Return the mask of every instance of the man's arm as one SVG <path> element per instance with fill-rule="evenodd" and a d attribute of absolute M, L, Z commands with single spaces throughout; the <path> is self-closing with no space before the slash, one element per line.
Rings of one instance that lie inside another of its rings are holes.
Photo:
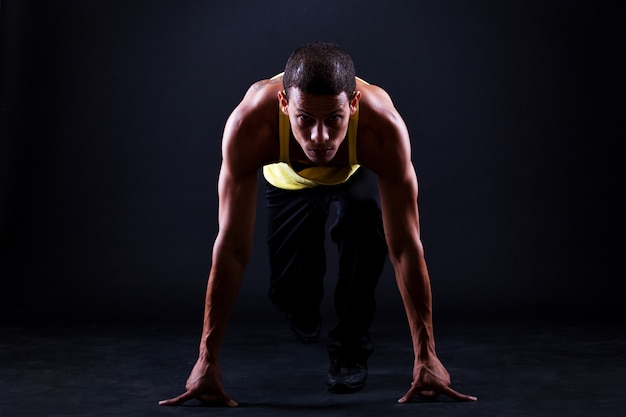
<path fill-rule="evenodd" d="M 413 382 L 411 388 L 398 402 L 406 402 L 416 395 L 433 396 L 440 394 L 445 394 L 457 400 L 475 400 L 475 397 L 464 395 L 450 388 L 450 376 L 436 355 L 432 316 L 432 299 L 430 281 L 419 230 L 419 218 L 417 204 L 417 181 L 411 168 L 404 180 L 379 179 L 379 184 L 385 233 L 389 249 L 389 256 L 394 269 L 397 283 L 404 305 L 410 329 L 414 350 Z"/>
<path fill-rule="evenodd" d="M 459 393 L 450 388 L 450 376 L 436 355 L 432 316 L 432 299 L 430 281 L 421 239 L 417 198 L 418 194 L 418 181 L 411 159 L 410 139 L 406 125 L 395 109 L 388 95 L 376 87 L 371 87 L 369 97 L 375 97 L 374 101 L 368 103 L 362 111 L 361 118 L 365 119 L 368 114 L 375 121 L 368 131 L 375 132 L 366 143 L 361 145 L 359 160 L 377 174 L 381 201 L 385 234 L 388 246 L 389 254 L 405 309 L 410 329 L 414 350 L 413 382 L 411 388 L 398 402 L 406 402 L 416 395 L 434 396 L 442 393 L 459 400 L 476 400 L 476 398 Z M 384 138 L 379 141 L 373 137 Z"/>
<path fill-rule="evenodd" d="M 221 166 L 218 185 L 219 205 L 219 231 L 213 247 L 211 269 L 209 275 L 206 293 L 203 327 L 198 359 L 186 383 L 186 391 L 177 397 L 162 401 L 160 405 L 178 405 L 194 398 L 204 402 L 213 402 L 236 407 L 236 402 L 227 395 L 222 386 L 219 360 L 221 347 L 230 314 L 235 303 L 245 269 L 251 254 L 256 210 L 257 186 L 257 172 L 263 164 L 263 157 L 268 153 L 258 135 L 264 135 L 264 130 L 250 113 L 250 107 L 245 100 L 232 114 L 226 124 L 222 145 L 223 162 Z"/>

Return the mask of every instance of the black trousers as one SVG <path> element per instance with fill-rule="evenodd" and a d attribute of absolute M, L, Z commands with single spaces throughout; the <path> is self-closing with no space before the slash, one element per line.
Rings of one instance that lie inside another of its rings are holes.
<path fill-rule="evenodd" d="M 266 193 L 268 212 L 268 247 L 270 260 L 270 299 L 282 312 L 303 316 L 319 316 L 320 306 L 324 293 L 324 277 L 326 270 L 325 242 L 326 224 L 331 207 L 337 207 L 336 222 L 330 227 L 330 238 L 337 246 L 339 262 L 337 283 L 334 292 L 334 304 L 337 320 L 330 332 L 328 349 L 330 356 L 349 361 L 366 359 L 373 351 L 369 333 L 376 307 L 375 290 L 387 256 L 387 248 L 384 236 L 381 212 L 375 174 L 361 167 L 346 183 L 333 186 L 322 186 L 301 190 L 282 190 L 267 183 Z"/>

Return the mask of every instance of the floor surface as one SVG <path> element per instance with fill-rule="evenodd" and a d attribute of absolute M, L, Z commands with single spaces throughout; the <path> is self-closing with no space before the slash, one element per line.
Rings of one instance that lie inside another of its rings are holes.
<path fill-rule="evenodd" d="M 232 324 L 224 344 L 222 364 L 225 390 L 242 405 L 236 409 L 206 407 L 194 402 L 178 407 L 161 407 L 156 404 L 161 399 L 180 394 L 197 354 L 198 329 L 163 327 L 0 327 L 0 417 L 181 416 L 417 416 L 566 416 L 603 417 L 626 416 L 626 326 L 622 324 L 530 323 L 490 323 L 440 324 L 436 326 L 437 352 L 452 375 L 454 389 L 480 397 L 476 403 L 457 403 L 442 397 L 437 401 L 415 401 L 400 406 L 396 401 L 409 387 L 412 355 L 408 332 L 403 324 L 379 324 L 371 331 L 376 350 L 370 361 L 368 386 L 359 393 L 343 395 L 329 394 L 323 385 L 327 364 L 324 340 L 314 345 L 302 345 L 295 341 L 284 323 Z"/>

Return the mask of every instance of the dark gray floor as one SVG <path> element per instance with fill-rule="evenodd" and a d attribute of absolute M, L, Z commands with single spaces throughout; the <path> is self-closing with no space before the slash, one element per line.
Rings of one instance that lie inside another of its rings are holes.
<path fill-rule="evenodd" d="M 454 389 L 480 397 L 477 403 L 457 403 L 442 398 L 437 402 L 418 401 L 400 406 L 395 402 L 409 387 L 412 356 L 408 334 L 403 324 L 379 323 L 372 331 L 377 349 L 370 362 L 370 375 L 366 389 L 357 394 L 335 395 L 326 392 L 323 381 L 327 365 L 324 344 L 302 345 L 295 342 L 284 323 L 239 323 L 230 327 L 223 354 L 224 385 L 228 393 L 242 405 L 238 409 L 209 408 L 193 403 L 180 407 L 158 407 L 158 400 L 181 393 L 185 380 L 197 354 L 198 329 L 163 327 L 12 327 L 0 329 L 0 417 L 115 416 L 315 416 L 319 415 L 390 416 L 622 416 L 626 415 L 626 327 L 622 324 L 542 323 L 467 323 L 463 325 L 442 323 L 436 325 L 437 347 L 440 356 L 452 374 Z"/>

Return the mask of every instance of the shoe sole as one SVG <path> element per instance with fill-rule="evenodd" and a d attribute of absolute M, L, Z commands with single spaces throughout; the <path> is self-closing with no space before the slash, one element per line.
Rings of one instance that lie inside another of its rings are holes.
<path fill-rule="evenodd" d="M 329 392 L 336 394 L 345 394 L 354 393 L 360 391 L 365 387 L 365 383 L 357 385 L 352 385 L 341 383 L 326 383 Z"/>
<path fill-rule="evenodd" d="M 319 340 L 319 330 L 314 331 L 316 332 L 308 333 L 304 333 L 300 331 L 294 326 L 290 326 L 292 331 L 298 340 L 299 341 L 304 344 L 308 344 L 317 343 Z"/>

